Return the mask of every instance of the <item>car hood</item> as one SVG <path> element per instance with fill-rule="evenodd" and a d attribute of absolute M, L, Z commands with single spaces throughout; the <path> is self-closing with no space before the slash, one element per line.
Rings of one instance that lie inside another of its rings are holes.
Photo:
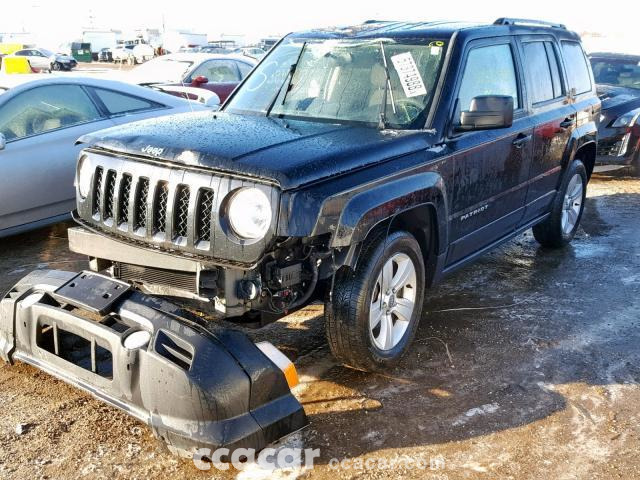
<path fill-rule="evenodd" d="M 418 131 L 383 131 L 367 127 L 304 121 L 293 121 L 254 115 L 240 115 L 221 112 L 199 112 L 174 115 L 137 122 L 83 136 L 79 141 L 94 147 L 128 155 L 149 157 L 168 162 L 212 169 L 232 174 L 238 174 L 273 181 L 286 190 L 361 168 L 430 147 L 434 134 Z"/>
<path fill-rule="evenodd" d="M 640 89 L 627 88 L 623 87 L 604 85 L 601 84 L 597 86 L 597 92 L 599 97 L 602 102 L 602 108 L 605 109 L 616 107 L 630 102 L 634 102 L 640 100 Z"/>
<path fill-rule="evenodd" d="M 600 126 L 600 130 L 607 128 L 620 116 L 631 110 L 640 107 L 640 90 L 636 89 L 599 84 L 597 88 L 598 95 L 602 102 L 602 108 Z"/>

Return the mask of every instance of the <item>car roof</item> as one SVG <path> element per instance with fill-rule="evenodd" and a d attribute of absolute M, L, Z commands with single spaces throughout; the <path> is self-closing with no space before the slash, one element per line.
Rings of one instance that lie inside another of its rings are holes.
<path fill-rule="evenodd" d="M 0 103 L 24 91 L 40 86 L 60 84 L 65 84 L 90 86 L 112 90 L 125 94 L 133 95 L 174 107 L 186 105 L 188 101 L 182 98 L 165 93 L 156 91 L 149 88 L 119 81 L 89 77 L 76 76 L 67 74 L 62 75 L 48 74 L 24 74 L 22 75 L 15 74 L 11 75 L 0 75 L 0 88 L 9 89 L 0 95 Z"/>
<path fill-rule="evenodd" d="M 215 59 L 228 59 L 242 61 L 250 63 L 255 63 L 255 60 L 242 55 L 232 54 L 221 54 L 198 52 L 185 52 L 181 53 L 174 53 L 158 57 L 155 59 L 169 59 L 179 61 L 201 62 L 206 60 Z"/>
<path fill-rule="evenodd" d="M 450 38 L 455 32 L 460 32 L 470 37 L 474 36 L 483 37 L 509 35 L 518 35 L 536 33 L 553 34 L 559 37 L 579 40 L 579 36 L 575 33 L 568 30 L 562 25 L 556 24 L 547 24 L 533 20 L 505 19 L 497 19 L 494 24 L 453 21 L 430 21 L 420 22 L 386 21 L 371 20 L 359 25 L 343 27 L 332 27 L 324 29 L 317 29 L 289 34 L 293 37 L 308 38 L 377 38 L 386 36 L 396 38 L 414 38 L 418 37 L 435 38 Z"/>

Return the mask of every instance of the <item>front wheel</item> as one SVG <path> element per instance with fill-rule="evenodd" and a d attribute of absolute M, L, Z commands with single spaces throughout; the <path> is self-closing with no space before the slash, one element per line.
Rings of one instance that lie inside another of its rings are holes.
<path fill-rule="evenodd" d="M 53 62 L 51 65 L 51 70 L 56 71 L 60 71 L 61 69 L 61 64 L 58 62 Z"/>
<path fill-rule="evenodd" d="M 577 232 L 583 213 L 586 196 L 587 176 L 585 167 L 581 160 L 576 159 L 570 166 L 563 180 L 552 206 L 550 216 L 543 222 L 533 227 L 533 233 L 535 238 L 542 246 L 552 248 L 560 248 L 569 244 Z"/>
<path fill-rule="evenodd" d="M 395 364 L 407 350 L 413 339 L 421 314 L 424 297 L 425 269 L 420 246 L 412 235 L 403 231 L 394 232 L 386 236 L 387 230 L 383 230 L 364 246 L 356 271 L 341 272 L 337 275 L 332 299 L 325 304 L 325 314 L 327 338 L 334 356 L 348 366 L 367 371 L 374 371 L 387 368 Z"/>

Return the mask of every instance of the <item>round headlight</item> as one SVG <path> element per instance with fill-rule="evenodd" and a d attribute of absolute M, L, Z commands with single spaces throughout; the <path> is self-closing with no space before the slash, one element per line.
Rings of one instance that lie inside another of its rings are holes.
<path fill-rule="evenodd" d="M 79 192 L 82 198 L 86 198 L 90 191 L 91 185 L 92 176 L 92 172 L 91 163 L 85 159 L 87 157 L 81 157 L 79 161 L 77 172 L 77 184 Z"/>
<path fill-rule="evenodd" d="M 271 205 L 269 199 L 265 193 L 257 188 L 241 188 L 233 194 L 228 204 L 227 214 L 230 226 L 234 233 L 239 237 L 245 239 L 260 239 L 264 237 L 269 229 L 272 218 Z"/>

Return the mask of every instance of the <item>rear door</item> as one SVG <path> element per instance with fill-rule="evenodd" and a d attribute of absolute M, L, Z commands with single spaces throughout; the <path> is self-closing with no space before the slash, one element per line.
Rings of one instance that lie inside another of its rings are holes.
<path fill-rule="evenodd" d="M 535 127 L 529 185 L 526 200 L 526 208 L 522 223 L 531 221 L 548 211 L 561 179 L 563 157 L 568 143 L 576 126 L 576 111 L 568 95 L 566 80 L 560 61 L 559 46 L 551 35 L 521 36 L 519 42 L 525 69 L 529 106 Z"/>
<path fill-rule="evenodd" d="M 530 165 L 532 126 L 526 107 L 526 100 L 522 86 L 522 74 L 517 48 L 513 39 L 508 36 L 497 39 L 487 39 L 471 42 L 467 47 L 457 91 L 459 110 L 467 110 L 472 98 L 482 95 L 509 95 L 513 97 L 515 109 L 513 125 L 509 128 L 475 131 L 455 135 L 449 142 L 452 149 L 457 152 L 454 157 L 454 187 L 450 225 L 451 243 L 447 263 L 451 264 L 461 260 L 513 232 L 522 219 Z"/>
<path fill-rule="evenodd" d="M 114 125 L 97 107 L 80 85 L 46 85 L 22 92 L 0 104 L 0 129 L 7 141 L 5 149 L 0 151 L 0 230 L 34 222 L 69 213 L 75 207 L 75 190 L 73 184 L 78 153 L 82 147 L 75 145 L 75 141 L 84 134 Z"/>

